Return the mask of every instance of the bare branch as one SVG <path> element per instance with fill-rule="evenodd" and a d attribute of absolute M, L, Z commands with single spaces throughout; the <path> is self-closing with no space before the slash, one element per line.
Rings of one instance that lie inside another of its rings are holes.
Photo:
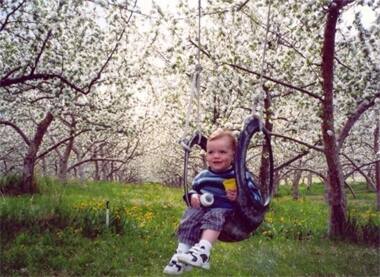
<path fill-rule="evenodd" d="M 309 148 L 315 150 L 319 152 L 323 152 L 324 151 L 323 148 L 315 146 L 305 142 L 283 135 L 275 133 L 271 133 L 270 135 L 276 137 L 284 138 L 284 139 L 296 142 Z"/>
<path fill-rule="evenodd" d="M 348 66 L 344 64 L 341 60 L 336 57 L 333 58 L 341 65 L 347 69 L 352 72 L 354 72 L 354 70 Z"/>
<path fill-rule="evenodd" d="M 305 151 L 304 151 L 296 156 L 290 159 L 274 169 L 274 171 L 278 171 L 282 169 L 287 166 L 288 166 L 292 163 L 308 154 L 310 152 L 307 150 Z"/>
<path fill-rule="evenodd" d="M 295 86 L 280 80 L 277 80 L 268 76 L 264 75 L 262 75 L 263 78 L 267 80 L 286 87 L 290 88 L 308 95 L 320 101 L 323 101 L 322 97 L 318 96 L 318 95 L 304 89 L 300 87 Z M 261 74 L 260 73 L 246 68 L 236 64 L 226 63 L 224 64 L 228 65 L 233 68 L 243 71 L 247 73 L 253 74 L 257 76 L 261 76 Z"/>
<path fill-rule="evenodd" d="M 36 159 L 40 159 L 44 157 L 44 156 L 57 148 L 66 142 L 82 134 L 82 133 L 90 131 L 90 129 L 86 129 L 81 131 L 77 133 L 76 133 L 69 137 L 57 143 L 53 146 L 49 148 L 39 155 Z"/>
<path fill-rule="evenodd" d="M 34 64 L 32 67 L 30 74 L 34 74 L 35 70 L 36 69 L 41 56 L 46 47 L 48 41 L 52 34 L 52 32 L 53 31 L 49 30 L 45 39 L 43 42 L 43 43 L 40 50 L 35 59 Z"/>
<path fill-rule="evenodd" d="M 374 105 L 375 101 L 376 98 L 380 98 L 380 92 L 377 92 L 371 100 L 366 99 L 359 104 L 356 109 L 348 118 L 339 134 L 338 139 L 338 147 L 341 148 L 344 142 L 350 131 L 363 113 L 369 109 L 370 107 Z"/>
<path fill-rule="evenodd" d="M 359 166 L 347 155 L 343 153 L 342 154 L 352 165 L 355 169 L 354 171 L 350 172 L 350 173 L 345 175 L 345 179 L 346 178 L 352 174 L 356 171 L 358 171 L 365 179 L 370 186 L 375 190 L 376 190 L 376 187 L 371 180 L 361 169 L 361 168 L 366 166 L 370 164 L 372 164 L 371 163 Z M 377 162 L 375 161 L 376 162 L 371 162 L 373 163 Z"/>
<path fill-rule="evenodd" d="M 310 172 L 318 176 L 324 181 L 326 180 L 326 178 L 322 173 L 312 169 L 304 167 L 298 167 L 295 169 L 307 172 Z"/>
<path fill-rule="evenodd" d="M 5 160 L 8 155 L 15 151 L 15 148 L 13 147 L 11 148 L 6 152 L 8 153 L 2 153 L 2 156 L 0 156 L 0 160 Z"/>
<path fill-rule="evenodd" d="M 246 0 L 246 1 L 240 4 L 239 5 L 237 9 L 237 11 L 239 11 L 251 0 Z"/>
<path fill-rule="evenodd" d="M 26 1 L 27 0 L 24 0 L 17 6 L 8 14 L 7 15 L 4 22 L 1 23 L 0 32 L 3 31 L 6 26 L 9 22 L 9 18 L 18 10 L 19 10 Z"/>
<path fill-rule="evenodd" d="M 0 124 L 6 125 L 11 127 L 21 136 L 25 143 L 29 146 L 31 145 L 31 142 L 26 135 L 18 126 L 11 122 L 6 120 L 0 119 Z"/>
<path fill-rule="evenodd" d="M 197 48 L 199 48 L 200 51 L 209 58 L 212 59 L 213 59 L 212 55 L 201 47 L 195 42 L 193 40 L 189 39 L 189 42 L 194 46 Z"/>
<path fill-rule="evenodd" d="M 24 67 L 20 66 L 18 67 L 17 67 L 11 70 L 7 73 L 5 75 L 2 79 L 1 77 L 1 81 L 3 79 L 7 79 L 9 76 L 23 68 Z"/>
<path fill-rule="evenodd" d="M 86 94 L 86 92 L 74 84 L 67 80 L 64 76 L 56 74 L 42 73 L 34 73 L 27 75 L 23 76 L 14 78 L 4 78 L 0 79 L 0 87 L 6 87 L 17 84 L 24 83 L 29 81 L 44 80 L 57 79 L 61 81 L 65 84 L 67 85 L 74 90 L 80 92 L 84 94 Z"/>
<path fill-rule="evenodd" d="M 85 163 L 99 161 L 109 161 L 113 162 L 126 163 L 126 161 L 124 160 L 119 159 L 105 158 L 88 158 L 90 159 L 83 160 L 79 162 L 76 163 L 67 169 L 67 171 L 70 171 L 76 167 L 77 167 Z"/>
<path fill-rule="evenodd" d="M 298 87 L 280 80 L 275 79 L 265 75 L 262 75 L 261 73 L 251 70 L 239 65 L 230 63 L 224 63 L 222 64 L 227 65 L 235 69 L 237 69 L 243 71 L 247 73 L 253 74 L 259 77 L 261 77 L 267 80 L 275 83 L 303 93 L 308 95 L 320 101 L 323 101 L 322 97 L 319 96 L 303 88 L 308 86 L 309 85 L 306 86 Z M 212 55 L 208 52 L 206 51 L 196 43 L 190 39 L 189 38 L 190 43 L 194 46 L 200 49 L 201 52 L 209 58 L 213 60 L 213 59 Z"/>

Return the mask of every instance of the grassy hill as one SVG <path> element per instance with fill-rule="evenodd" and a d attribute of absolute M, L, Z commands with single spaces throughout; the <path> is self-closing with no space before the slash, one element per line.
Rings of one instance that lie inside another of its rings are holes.
<path fill-rule="evenodd" d="M 158 184 L 128 185 L 100 182 L 91 182 L 84 184 L 71 183 L 64 185 L 50 179 L 39 180 L 40 193 L 36 195 L 12 197 L 2 196 L 0 200 L 1 238 L 1 249 L 0 256 L 2 276 L 163 276 L 162 271 L 172 254 L 176 246 L 175 230 L 185 206 L 181 199 L 182 190 L 164 187 Z M 310 191 L 302 188 L 300 200 L 294 201 L 288 195 L 289 188 L 283 187 L 273 203 L 264 223 L 250 239 L 236 243 L 218 243 L 212 250 L 210 271 L 196 269 L 183 275 L 188 276 L 380 276 L 378 243 L 380 220 L 379 213 L 374 210 L 375 195 L 366 191 L 363 184 L 355 185 L 356 199 L 348 195 L 352 232 L 351 241 L 332 241 L 326 238 L 328 218 L 328 209 L 324 201 L 322 184 L 315 184 Z M 110 209 L 110 225 L 106 227 L 106 204 L 108 200 Z M 365 236 L 373 238 L 365 243 Z"/>

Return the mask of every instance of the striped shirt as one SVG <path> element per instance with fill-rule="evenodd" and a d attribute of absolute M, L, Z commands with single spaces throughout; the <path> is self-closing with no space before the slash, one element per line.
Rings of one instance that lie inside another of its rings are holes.
<path fill-rule="evenodd" d="M 226 193 L 226 189 L 236 187 L 235 170 L 232 168 L 223 172 L 214 172 L 210 169 L 203 170 L 195 177 L 193 181 L 192 186 L 193 191 L 188 192 L 191 194 L 196 193 L 201 194 L 205 192 L 210 193 L 214 195 L 214 203 L 209 208 L 226 208 L 233 209 L 234 203 L 227 198 Z M 247 176 L 248 186 L 254 197 L 256 201 L 261 201 L 261 195 L 258 189 L 253 180 L 253 176 L 247 171 Z"/>

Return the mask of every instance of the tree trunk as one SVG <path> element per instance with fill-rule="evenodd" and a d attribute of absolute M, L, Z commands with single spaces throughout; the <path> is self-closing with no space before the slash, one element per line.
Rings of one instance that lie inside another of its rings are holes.
<path fill-rule="evenodd" d="M 280 176 L 279 171 L 275 171 L 274 173 L 273 190 L 273 196 L 277 195 L 281 180 Z"/>
<path fill-rule="evenodd" d="M 8 168 L 6 160 L 3 160 L 4 170 L 5 174 L 3 175 L 6 175 L 8 171 Z"/>
<path fill-rule="evenodd" d="M 106 161 L 100 161 L 100 175 L 101 180 L 108 181 L 109 169 L 109 161 L 104 160 Z M 105 154 L 103 146 L 100 146 L 100 157 L 105 157 Z"/>
<path fill-rule="evenodd" d="M 37 192 L 36 184 L 34 178 L 34 171 L 37 157 L 37 153 L 42 142 L 45 134 L 49 126 L 53 120 L 53 116 L 49 111 L 43 120 L 37 125 L 37 129 L 33 139 L 30 143 L 26 156 L 24 157 L 23 168 L 23 173 L 22 180 L 23 180 L 21 189 L 23 193 L 33 193 Z"/>
<path fill-rule="evenodd" d="M 115 167 L 114 162 L 111 162 L 110 165 L 111 169 L 110 170 L 109 179 L 110 181 L 114 181 Z"/>
<path fill-rule="evenodd" d="M 48 175 L 48 171 L 47 167 L 46 158 L 44 157 L 42 157 L 41 160 L 42 173 L 44 177 L 47 177 Z"/>
<path fill-rule="evenodd" d="M 292 181 L 292 196 L 293 200 L 298 200 L 299 198 L 299 186 L 302 175 L 302 170 L 295 170 Z M 298 163 L 301 164 L 301 161 Z"/>
<path fill-rule="evenodd" d="M 54 160 L 54 176 L 58 176 L 58 172 L 59 172 L 58 168 L 58 164 L 57 160 Z"/>
<path fill-rule="evenodd" d="M 310 171 L 307 176 L 307 190 L 310 190 L 312 185 L 313 179 L 313 175 Z"/>
<path fill-rule="evenodd" d="M 67 146 L 66 144 L 65 150 L 59 162 L 59 179 L 63 182 L 65 182 L 67 179 L 68 162 L 71 152 L 73 148 L 74 142 L 74 136 L 73 138 L 69 140 Z M 73 132 L 70 135 L 71 137 L 74 132 Z"/>
<path fill-rule="evenodd" d="M 335 43 L 336 25 L 341 9 L 348 2 L 340 0 L 335 0 L 330 4 L 327 15 L 327 20 L 324 32 L 324 39 L 322 53 L 322 67 L 323 89 L 324 98 L 322 102 L 322 132 L 324 147 L 324 154 L 326 159 L 328 170 L 327 174 L 328 198 L 330 209 L 330 218 L 329 233 L 330 237 L 339 237 L 343 236 L 347 220 L 346 215 L 346 200 L 344 192 L 344 181 L 341 163 L 339 157 L 339 150 L 337 143 L 334 125 L 334 109 L 333 102 L 334 96 L 333 87 L 334 67 Z"/>
<path fill-rule="evenodd" d="M 71 116 L 71 122 L 66 123 L 70 126 L 69 139 L 66 145 L 63 155 L 60 155 L 59 168 L 59 179 L 63 182 L 67 181 L 68 163 L 69 159 L 74 147 L 75 132 L 76 126 L 76 121 L 74 116 Z"/>
<path fill-rule="evenodd" d="M 95 158 L 94 165 L 95 166 L 94 179 L 97 181 L 101 180 L 100 179 L 100 174 L 99 163 L 97 159 L 96 161 L 97 155 L 97 150 L 95 150 L 94 153 L 94 160 Z"/>
<path fill-rule="evenodd" d="M 79 165 L 77 168 L 77 173 L 79 176 L 80 181 L 84 181 L 85 177 L 84 168 L 83 168 L 84 166 L 83 165 Z M 81 156 L 78 151 L 77 156 L 78 163 L 82 158 Z"/>
<path fill-rule="evenodd" d="M 377 114 L 376 127 L 374 131 L 374 145 L 375 159 L 379 160 L 380 158 L 380 118 L 379 120 L 380 114 L 380 110 Z M 375 176 L 376 190 L 377 200 L 377 204 L 376 206 L 378 211 L 380 211 L 380 161 L 375 162 Z"/>
<path fill-rule="evenodd" d="M 74 168 L 75 176 L 75 178 L 79 178 L 81 180 L 79 181 L 84 181 L 85 176 L 84 169 L 82 164 L 79 164 L 78 166 Z M 72 151 L 75 153 L 76 157 L 77 163 L 81 162 L 83 158 L 79 150 L 73 145 Z"/>

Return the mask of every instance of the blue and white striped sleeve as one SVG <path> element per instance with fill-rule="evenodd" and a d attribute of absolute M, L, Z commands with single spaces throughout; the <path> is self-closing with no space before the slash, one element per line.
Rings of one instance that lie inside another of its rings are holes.
<path fill-rule="evenodd" d="M 262 202 L 262 197 L 260 191 L 258 187 L 254 181 L 253 175 L 251 173 L 247 172 L 246 177 L 247 183 L 251 193 L 256 201 L 261 202 Z"/>

